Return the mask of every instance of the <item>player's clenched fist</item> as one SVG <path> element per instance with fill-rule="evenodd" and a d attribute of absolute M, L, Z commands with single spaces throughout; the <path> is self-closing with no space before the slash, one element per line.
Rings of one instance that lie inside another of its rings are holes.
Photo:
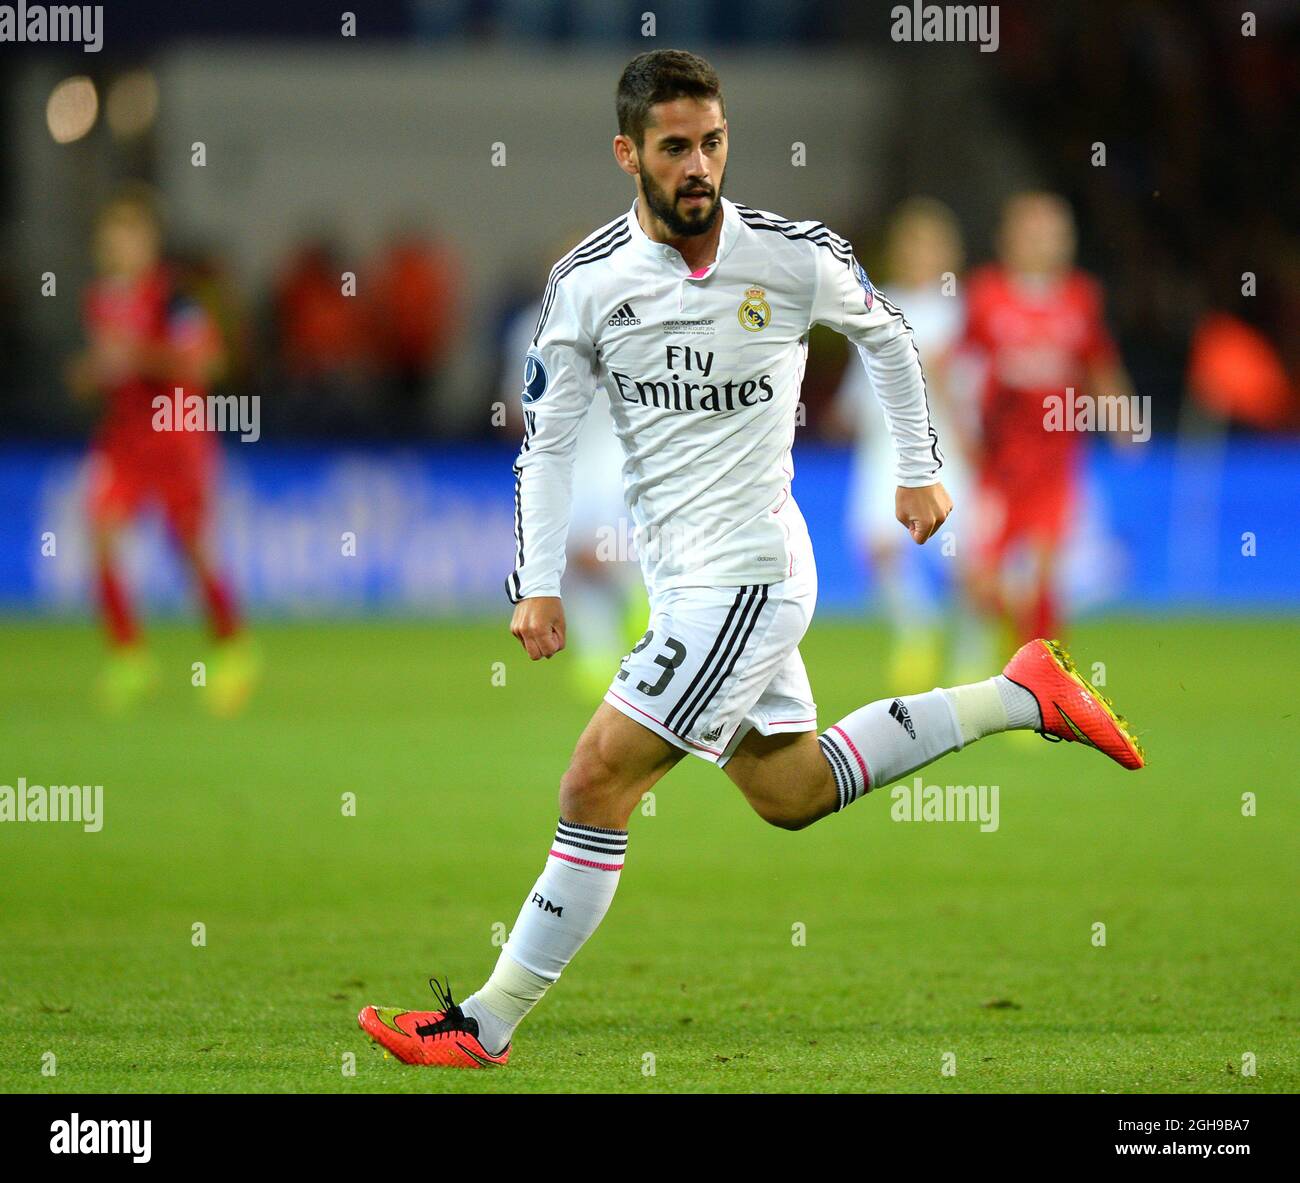
<path fill-rule="evenodd" d="M 936 532 L 952 511 L 953 501 L 941 483 L 931 485 L 917 488 L 898 487 L 896 491 L 896 517 L 908 530 L 917 544 L 923 544 Z"/>
<path fill-rule="evenodd" d="M 531 597 L 521 601 L 516 605 L 511 624 L 511 633 L 518 638 L 532 660 L 551 657 L 565 646 L 565 617 L 561 599 L 557 597 Z"/>

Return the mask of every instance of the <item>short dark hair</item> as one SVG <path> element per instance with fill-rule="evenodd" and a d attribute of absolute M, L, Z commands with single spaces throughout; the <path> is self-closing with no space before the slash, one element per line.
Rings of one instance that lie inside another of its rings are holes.
<path fill-rule="evenodd" d="M 711 65 L 703 58 L 686 51 L 670 49 L 645 52 L 632 59 L 624 69 L 618 84 L 616 103 L 619 133 L 633 139 L 639 150 L 643 145 L 650 107 L 685 96 L 699 100 L 718 100 L 725 119 L 725 108 L 718 76 Z"/>

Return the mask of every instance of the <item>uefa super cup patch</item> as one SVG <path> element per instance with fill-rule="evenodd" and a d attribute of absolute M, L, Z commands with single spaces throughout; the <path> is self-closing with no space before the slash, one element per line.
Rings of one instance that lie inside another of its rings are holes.
<path fill-rule="evenodd" d="M 855 277 L 860 285 L 864 290 L 864 299 L 867 310 L 871 310 L 874 302 L 874 289 L 865 270 L 854 257 L 853 264 L 853 270 Z"/>
<path fill-rule="evenodd" d="M 531 352 L 526 355 L 524 369 L 524 387 L 522 393 L 522 401 L 526 404 L 532 404 L 538 401 L 544 394 L 548 385 L 548 375 L 541 357 L 535 353 Z"/>

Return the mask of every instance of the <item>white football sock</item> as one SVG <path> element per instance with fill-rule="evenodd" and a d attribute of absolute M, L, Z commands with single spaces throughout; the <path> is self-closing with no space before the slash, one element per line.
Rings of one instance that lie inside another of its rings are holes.
<path fill-rule="evenodd" d="M 1039 710 L 1031 693 L 999 674 L 978 683 L 874 702 L 857 710 L 819 736 L 819 743 L 834 775 L 839 798 L 838 811 L 879 785 L 895 781 L 944 755 L 986 735 L 1014 728 L 1036 728 L 1041 725 Z"/>
<path fill-rule="evenodd" d="M 1006 730 L 1021 729 L 1039 730 L 1042 726 L 1042 714 L 1037 701 L 1029 690 L 1000 674 L 991 679 L 996 685 L 1007 715 Z"/>
<path fill-rule="evenodd" d="M 488 981 L 473 995 L 461 1004 L 463 1013 L 476 1019 L 479 1028 L 478 1037 L 484 1048 L 493 1055 L 499 1055 L 510 1041 L 514 1029 L 543 996 L 553 983 L 523 968 L 503 951 Z"/>
<path fill-rule="evenodd" d="M 465 1014 L 478 1020 L 482 1045 L 493 1054 L 499 1054 L 512 1037 L 513 1030 L 557 979 L 606 914 L 618 883 L 626 849 L 627 831 L 590 827 L 561 819 L 545 866 L 520 913 L 488 982 L 461 1005 Z"/>

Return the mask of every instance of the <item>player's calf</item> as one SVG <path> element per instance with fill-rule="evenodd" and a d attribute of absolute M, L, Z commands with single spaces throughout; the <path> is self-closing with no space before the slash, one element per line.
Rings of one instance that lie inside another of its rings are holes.
<path fill-rule="evenodd" d="M 745 735 L 724 767 L 724 771 L 741 790 L 749 804 L 763 820 L 776 827 L 794 831 L 803 829 L 836 810 L 837 793 L 830 767 L 821 752 L 813 732 L 764 735 L 753 729 Z"/>

